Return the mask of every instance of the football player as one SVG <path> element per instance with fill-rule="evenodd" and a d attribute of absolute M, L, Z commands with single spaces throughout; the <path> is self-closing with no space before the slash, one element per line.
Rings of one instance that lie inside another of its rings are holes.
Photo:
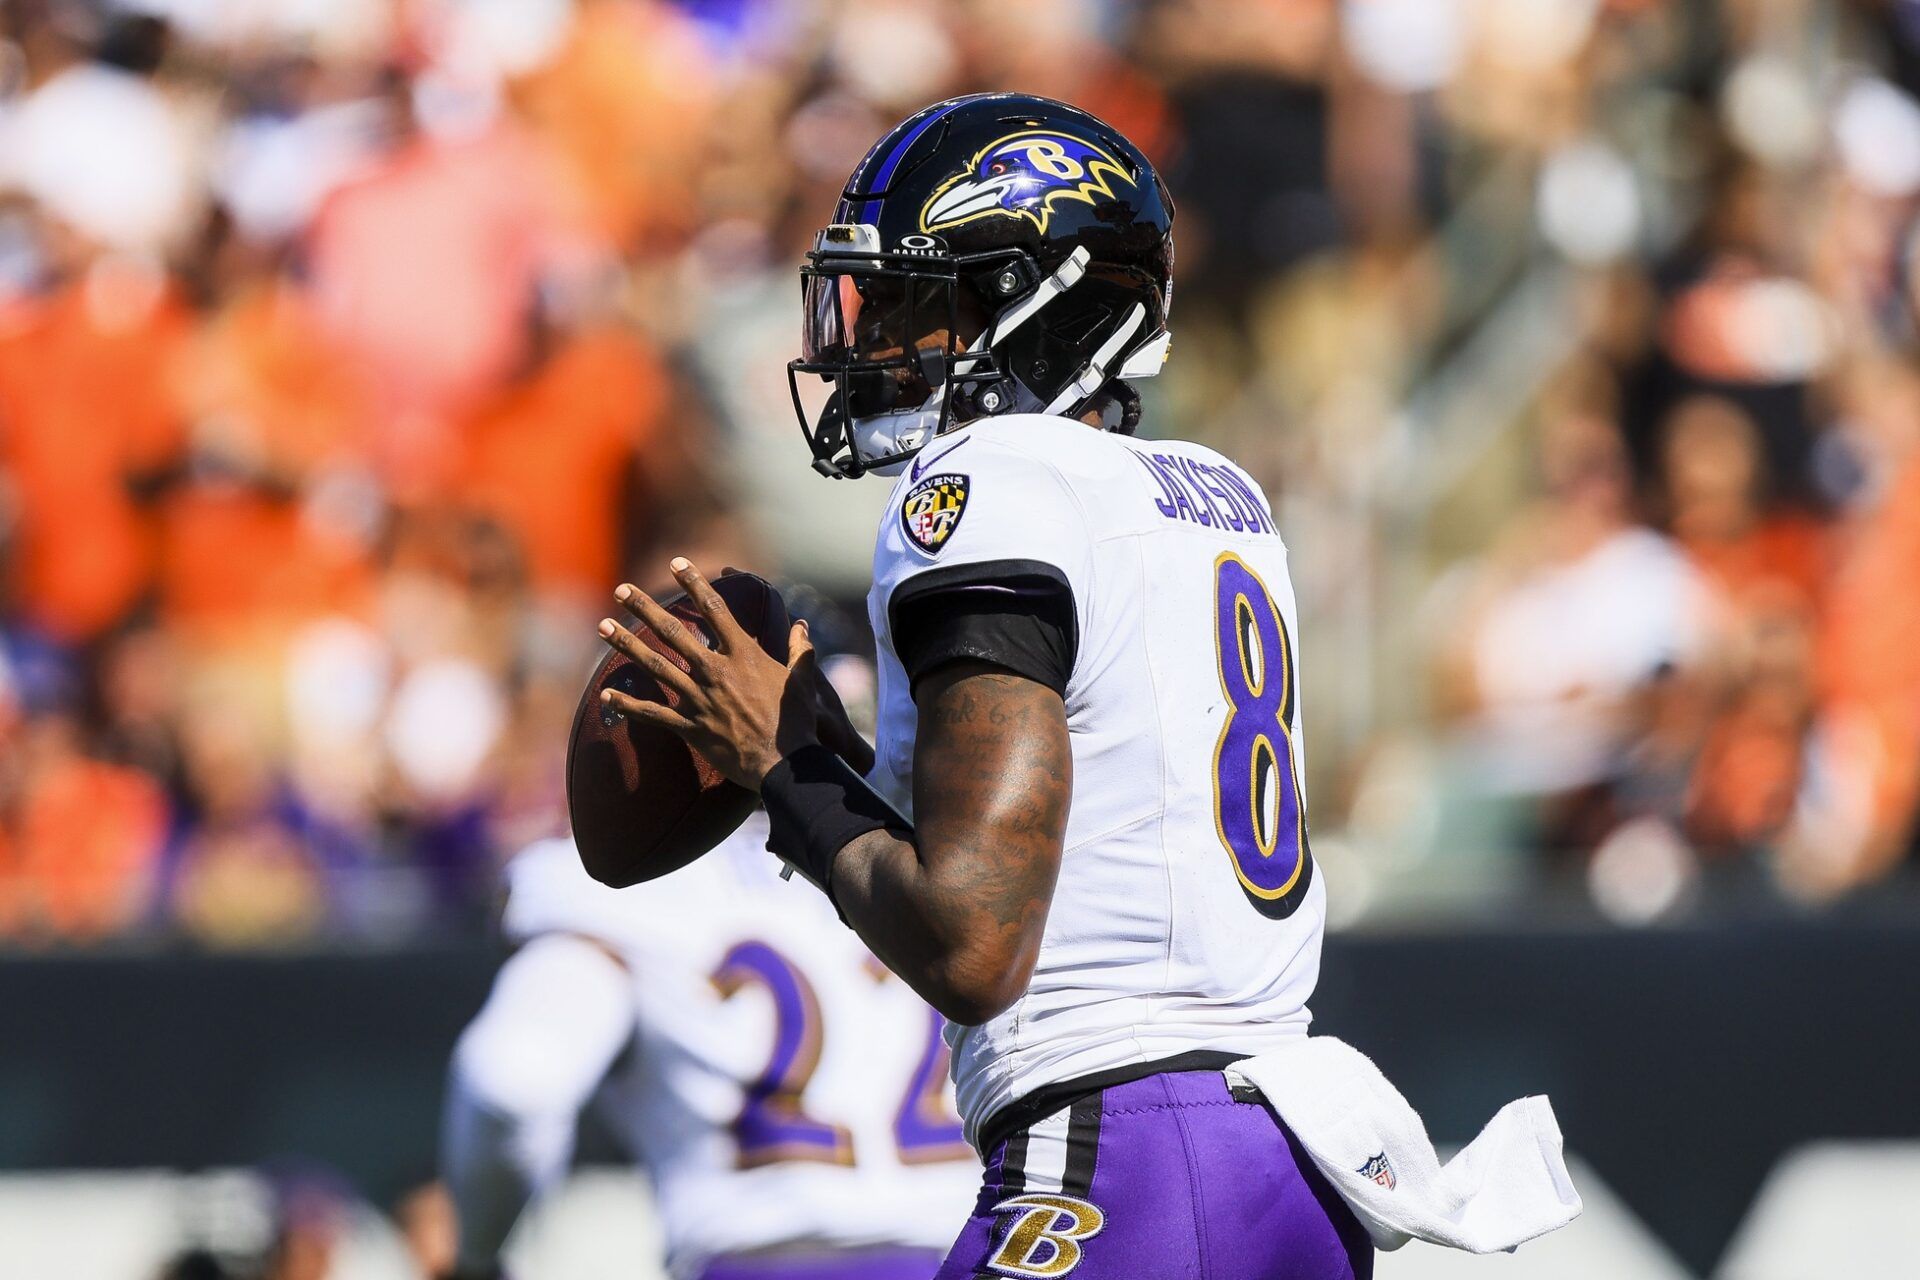
<path fill-rule="evenodd" d="M 671 567 L 721 637 L 712 652 L 630 585 L 615 597 L 688 659 L 686 674 L 606 619 L 600 634 L 673 691 L 672 708 L 612 694 L 616 709 L 672 728 L 768 805 L 771 849 L 818 887 L 876 955 L 948 1018 L 960 1114 L 987 1167 L 975 1210 L 939 1274 L 1090 1279 L 1197 1277 L 1352 1280 L 1373 1270 L 1368 1235 L 1271 1108 L 1223 1069 L 1306 1036 L 1325 913 L 1304 811 L 1297 618 L 1285 551 L 1262 487 L 1229 459 L 1197 443 L 1134 439 L 1140 404 L 1129 382 L 1156 374 L 1168 352 L 1172 206 L 1152 166 L 1123 136 L 1083 111 L 1031 95 L 976 95 L 929 106 L 885 135 L 859 165 L 803 268 L 804 343 L 789 373 L 816 469 L 833 476 L 890 475 L 894 487 L 878 536 L 868 609 L 881 663 L 878 759 L 867 774 L 827 749 L 804 624 L 796 624 L 791 665 L 774 663 L 734 624 L 697 569 L 682 558 Z M 803 401 L 818 378 L 827 397 L 817 415 Z"/>
<path fill-rule="evenodd" d="M 927 1280 L 970 1204 L 978 1172 L 952 1109 L 939 1017 L 878 963 L 821 898 L 800 910 L 765 851 L 766 819 L 759 815 L 695 866 L 627 895 L 591 881 L 567 838 L 535 844 L 510 861 L 504 928 L 516 948 L 453 1054 L 443 1127 L 442 1174 L 459 1210 L 459 1278 L 498 1276 L 502 1245 L 529 1199 L 556 1182 L 569 1167 L 577 1119 L 590 1102 L 650 1176 L 673 1275 L 690 1280 Z"/>

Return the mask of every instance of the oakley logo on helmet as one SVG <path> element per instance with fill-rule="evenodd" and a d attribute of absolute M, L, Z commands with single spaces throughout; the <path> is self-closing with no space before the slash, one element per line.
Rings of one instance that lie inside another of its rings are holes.
<path fill-rule="evenodd" d="M 989 217 L 1004 216 L 1028 218 L 1044 234 L 1055 206 L 1064 200 L 1094 205 L 1099 198 L 1116 199 L 1113 181 L 1132 188 L 1136 184 L 1123 165 L 1107 150 L 1062 131 L 1028 130 L 997 139 L 978 152 L 963 170 L 936 188 L 920 212 L 920 230 L 930 232 Z"/>
<path fill-rule="evenodd" d="M 900 237 L 896 252 L 908 256 L 928 256 L 945 253 L 947 247 L 939 237 L 923 234 L 913 234 Z"/>

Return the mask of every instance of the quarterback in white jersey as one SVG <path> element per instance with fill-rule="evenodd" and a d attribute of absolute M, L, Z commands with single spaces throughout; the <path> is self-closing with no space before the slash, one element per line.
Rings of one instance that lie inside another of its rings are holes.
<path fill-rule="evenodd" d="M 839 738 L 800 624 L 785 667 L 760 652 L 687 560 L 671 566 L 717 636 L 711 651 L 632 586 L 615 593 L 687 662 L 682 672 L 609 618 L 600 634 L 668 687 L 671 707 L 609 694 L 615 708 L 679 732 L 735 781 L 759 791 L 770 815 L 769 848 L 816 886 L 884 962 L 947 1016 L 965 1132 L 987 1164 L 980 1197 L 938 1279 L 1360 1280 L 1373 1272 L 1367 1231 L 1258 1090 L 1226 1069 L 1306 1036 L 1325 913 L 1305 819 L 1295 601 L 1269 500 L 1245 470 L 1202 445 L 1132 439 L 1141 411 L 1130 381 L 1157 373 L 1168 352 L 1172 207 L 1151 163 L 1121 135 L 1078 108 L 1027 95 L 997 93 L 939 102 L 899 124 L 867 153 L 804 267 L 803 356 L 788 367 L 816 469 L 834 476 L 895 475 L 877 542 L 868 608 L 880 662 L 880 724 L 873 766 L 823 745 Z M 818 414 L 808 414 L 800 388 L 817 376 L 831 388 Z"/>
<path fill-rule="evenodd" d="M 918 712 L 894 625 L 943 625 L 915 609 L 922 596 L 965 590 L 1067 594 L 1078 637 L 1058 673 L 1070 734 L 1073 786 L 1060 869 L 1032 977 L 1013 1005 L 982 1025 L 952 1029 L 955 1078 L 970 1137 L 1017 1101 L 1032 1119 L 1046 1113 L 1047 1087 L 1170 1059 L 1225 1062 L 1305 1034 L 1319 960 L 1325 895 L 1308 850 L 1302 793 L 1295 605 L 1283 546 L 1258 485 L 1215 451 L 1190 443 L 1137 441 L 1056 417 L 1012 416 L 968 425 L 941 439 L 898 478 L 877 545 L 869 606 L 880 657 L 879 746 L 872 784 L 910 815 Z M 937 493 L 956 518 L 923 538 L 912 518 Z"/>
<path fill-rule="evenodd" d="M 503 930 L 516 948 L 453 1054 L 443 1132 L 443 1173 L 460 1213 L 460 1275 L 494 1275 L 503 1241 L 529 1199 L 561 1177 L 569 1164 L 577 1118 L 589 1104 L 650 1177 L 674 1276 L 771 1280 L 925 1280 L 971 1206 L 978 1171 L 952 1112 L 939 1016 L 881 967 L 822 899 L 783 886 L 765 849 L 766 822 L 758 813 L 738 834 L 691 868 L 644 887 L 618 892 L 590 880 L 570 839 L 536 843 L 510 861 Z"/>

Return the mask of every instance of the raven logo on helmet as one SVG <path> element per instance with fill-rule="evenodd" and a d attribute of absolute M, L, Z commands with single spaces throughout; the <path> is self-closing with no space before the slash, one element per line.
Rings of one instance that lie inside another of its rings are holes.
<path fill-rule="evenodd" d="M 1027 217 L 1044 234 L 1057 201 L 1078 201 L 1092 206 L 1099 198 L 1116 199 L 1113 180 L 1131 187 L 1137 185 L 1124 166 L 1107 150 L 1061 131 L 1027 130 L 995 140 L 977 153 L 965 168 L 935 189 L 920 212 L 920 230 L 930 232 L 993 216 Z"/>

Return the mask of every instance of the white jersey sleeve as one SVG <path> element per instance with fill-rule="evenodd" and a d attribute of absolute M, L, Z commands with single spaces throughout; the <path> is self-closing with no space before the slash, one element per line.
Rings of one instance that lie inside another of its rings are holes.
<path fill-rule="evenodd" d="M 1084 497 L 1040 451 L 1014 437 L 967 428 L 936 443 L 898 481 L 883 515 L 876 546 L 868 619 L 877 638 L 881 691 L 875 768 L 868 780 L 903 813 L 911 815 L 911 762 L 915 712 L 896 625 L 905 606 L 928 595 L 953 591 L 1053 595 L 1064 589 L 1072 603 L 1071 635 L 1085 634 L 1096 599 L 1094 549 Z M 1071 702 L 1079 663 L 1076 653 L 1065 676 L 1063 693 Z"/>
<path fill-rule="evenodd" d="M 875 595 L 888 609 L 915 592 L 959 584 L 986 583 L 989 590 L 1018 590 L 1022 577 L 1051 578 L 1072 590 L 1077 601 L 1091 596 L 1093 567 L 1089 526 L 1079 495 L 1043 456 L 1004 438 L 964 432 L 940 442 L 899 479 L 877 543 L 874 570 Z"/>

